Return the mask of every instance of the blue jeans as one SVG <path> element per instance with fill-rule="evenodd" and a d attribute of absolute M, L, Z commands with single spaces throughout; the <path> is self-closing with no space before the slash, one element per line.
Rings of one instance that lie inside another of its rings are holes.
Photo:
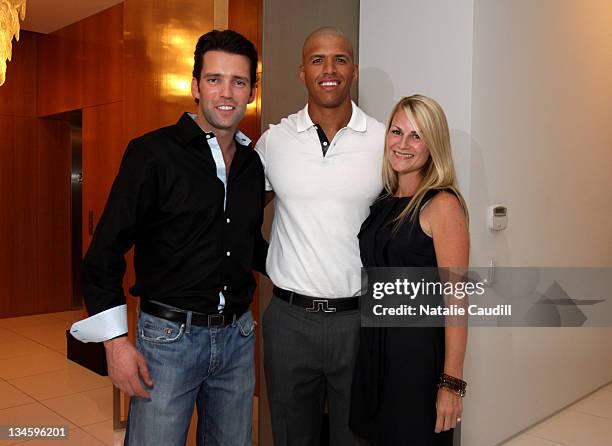
<path fill-rule="evenodd" d="M 252 414 L 252 404 L 255 380 L 254 365 L 254 322 L 251 312 L 247 311 L 232 324 L 222 328 L 209 328 L 173 322 L 141 312 L 137 326 L 137 349 L 144 355 L 154 386 L 149 389 L 150 399 L 131 397 L 125 441 L 125 445 L 136 446 L 161 446 L 184 445 L 195 403 L 198 412 L 197 441 L 198 446 L 251 446 Z"/>

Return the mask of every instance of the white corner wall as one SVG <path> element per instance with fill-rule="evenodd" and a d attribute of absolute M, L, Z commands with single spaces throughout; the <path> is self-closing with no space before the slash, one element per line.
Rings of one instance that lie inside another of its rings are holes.
<path fill-rule="evenodd" d="M 612 125 L 612 3 L 608 0 L 431 0 L 362 0 L 360 22 L 360 106 L 384 121 L 394 102 L 402 96 L 418 92 L 437 98 L 447 113 L 460 184 L 470 207 L 471 266 L 487 266 L 492 259 L 500 266 L 612 266 Z M 469 385 L 462 430 L 462 445 L 494 446 L 612 380 L 612 329 L 501 329 L 471 329 L 465 375 Z M 489 205 L 500 203 L 509 207 L 509 229 L 495 235 L 486 228 L 485 211 Z"/>
<path fill-rule="evenodd" d="M 496 1 L 476 0 L 474 11 L 474 50 L 472 108 L 472 155 L 470 194 L 474 211 L 474 230 L 483 236 L 473 237 L 474 261 L 485 265 L 492 256 L 502 265 L 612 266 L 612 202 L 611 198 L 612 144 L 612 4 L 609 0 L 501 0 Z M 484 232 L 483 206 L 499 202 L 508 206 L 510 223 L 507 231 L 497 234 Z"/>

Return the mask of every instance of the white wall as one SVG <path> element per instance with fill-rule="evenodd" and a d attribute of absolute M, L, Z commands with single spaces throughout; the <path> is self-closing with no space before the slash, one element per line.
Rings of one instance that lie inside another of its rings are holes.
<path fill-rule="evenodd" d="M 476 0 L 474 11 L 474 52 L 472 106 L 472 145 L 470 177 L 470 210 L 472 214 L 472 264 L 484 265 L 492 258 L 500 265 L 519 266 L 612 266 L 612 233 L 609 221 L 612 217 L 612 176 L 612 134 L 609 123 L 612 112 L 612 39 L 611 30 L 612 4 L 606 0 L 575 1 L 571 0 L 503 1 Z M 466 419 L 476 419 L 479 423 L 465 424 L 464 439 L 468 444 L 493 444 L 561 408 L 612 379 L 612 332 L 608 329 L 535 329 L 489 330 L 472 337 L 466 373 L 475 380 L 473 404 L 466 411 Z M 509 228 L 500 234 L 489 233 L 485 226 L 484 212 L 487 205 L 501 202 L 509 208 Z M 497 431 L 481 433 L 480 426 L 497 426 Z"/>
<path fill-rule="evenodd" d="M 612 207 L 610 174 L 612 167 L 612 4 L 609 0 L 507 0 L 499 1 L 475 0 L 474 52 L 472 106 L 472 160 L 470 194 L 474 211 L 480 213 L 487 203 L 500 202 L 508 205 L 511 224 L 504 233 L 473 237 L 474 261 L 485 265 L 491 255 L 504 265 L 612 266 Z M 486 234 L 483 215 L 475 214 L 473 228 L 477 234 Z"/>
<path fill-rule="evenodd" d="M 486 266 L 492 258 L 500 266 L 612 266 L 612 199 L 612 125 L 612 3 L 608 0 L 433 0 L 361 0 L 360 57 L 362 72 L 359 95 L 362 107 L 382 119 L 400 96 L 418 92 L 435 97 L 447 111 L 460 183 L 468 201 L 471 216 L 472 266 Z M 612 379 L 612 331 L 608 329 L 471 329 L 465 376 L 469 382 L 461 443 L 471 446 L 492 446 L 560 409 Z M 495 235 L 486 229 L 485 211 L 488 205 L 499 203 L 509 206 L 509 229 Z"/>
<path fill-rule="evenodd" d="M 452 123 L 451 138 L 460 186 L 467 197 L 470 159 L 470 104 L 472 85 L 472 20 L 473 0 L 388 0 L 384 1 L 362 0 L 360 7 L 360 64 L 359 105 L 371 115 L 386 123 L 393 105 L 404 96 L 419 93 L 431 96 L 439 102 L 446 112 L 448 120 Z"/>

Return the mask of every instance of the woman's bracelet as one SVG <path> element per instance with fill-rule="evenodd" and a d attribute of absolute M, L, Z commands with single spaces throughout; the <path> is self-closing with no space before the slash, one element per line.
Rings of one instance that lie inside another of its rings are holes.
<path fill-rule="evenodd" d="M 464 381 L 455 377 L 442 373 L 439 380 L 438 384 L 438 388 L 447 390 L 461 397 L 465 397 L 466 391 L 467 383 Z"/>

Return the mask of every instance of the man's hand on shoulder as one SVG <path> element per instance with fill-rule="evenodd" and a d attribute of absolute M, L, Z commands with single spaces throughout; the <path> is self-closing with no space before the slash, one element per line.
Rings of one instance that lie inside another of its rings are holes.
<path fill-rule="evenodd" d="M 110 340 L 104 342 L 109 376 L 114 385 L 131 396 L 139 396 L 145 398 L 150 398 L 149 394 L 142 384 L 143 381 L 147 386 L 152 386 L 153 382 L 149 374 L 145 358 L 134 346 L 125 335 L 114 339 Z"/>

